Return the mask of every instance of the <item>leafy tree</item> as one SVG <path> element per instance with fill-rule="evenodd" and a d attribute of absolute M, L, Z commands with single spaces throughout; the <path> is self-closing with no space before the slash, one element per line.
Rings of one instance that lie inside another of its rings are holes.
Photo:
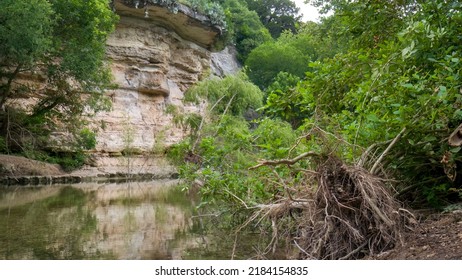
<path fill-rule="evenodd" d="M 255 11 L 259 16 L 260 20 L 269 31 L 273 38 L 278 38 L 283 31 L 288 30 L 292 32 L 296 32 L 297 26 L 301 18 L 298 14 L 299 10 L 293 1 L 289 0 L 246 0 L 248 5 L 249 9 Z"/>
<path fill-rule="evenodd" d="M 295 35 L 289 32 L 284 32 L 277 41 L 268 42 L 257 47 L 250 53 L 245 63 L 248 68 L 249 78 L 262 89 L 266 89 L 272 82 L 279 72 L 286 72 L 295 76 L 302 78 L 308 69 L 308 65 L 310 61 L 316 59 L 317 55 L 314 49 L 310 35 L 306 36 L 299 34 Z"/>
<path fill-rule="evenodd" d="M 249 10 L 244 0 L 224 0 L 222 6 L 224 7 L 229 19 L 229 31 L 234 39 L 238 53 L 238 59 L 243 62 L 245 61 L 251 50 L 263 43 L 271 40 L 271 36 L 269 32 L 260 21 L 256 12 Z"/>
<path fill-rule="evenodd" d="M 1 80 L 0 89 L 0 107 L 2 107 L 10 96 L 14 94 L 13 83 L 19 74 L 35 66 L 38 61 L 44 57 L 46 53 L 52 45 L 52 18 L 54 15 L 51 5 L 48 1 L 35 0 L 31 1 L 24 1 L 7 0 L 0 2 L 0 76 Z"/>
<path fill-rule="evenodd" d="M 34 138 L 45 136 L 54 129 L 59 128 L 78 135 L 82 124 L 81 117 L 87 109 L 99 109 L 103 104 L 102 92 L 109 86 L 111 77 L 109 69 L 105 63 L 105 44 L 107 36 L 113 31 L 116 17 L 109 8 L 106 0 L 49 0 L 4 0 L 0 4 L 0 106 L 10 105 L 10 100 L 22 97 L 33 98 L 37 101 L 31 108 L 15 108 L 15 110 L 26 109 L 20 114 L 25 114 L 25 118 L 19 119 L 15 122 L 4 114 L 2 134 L 17 140 L 22 133 L 19 129 L 26 130 L 33 134 L 39 133 Z M 19 139 L 17 143 L 24 146 Z M 10 131 L 16 126 L 16 131 Z M 29 77 L 25 81 L 22 77 Z"/>
<path fill-rule="evenodd" d="M 306 58 L 304 59 L 303 53 L 292 46 L 284 44 L 272 43 L 266 43 L 254 49 L 250 54 L 246 61 L 246 65 L 249 69 L 248 73 L 251 80 L 262 89 L 266 88 L 281 71 L 289 73 L 299 77 L 303 77 L 304 73 L 308 66 L 308 62 Z"/>
<path fill-rule="evenodd" d="M 399 31 L 405 18 L 416 11 L 418 5 L 416 0 L 367 1 L 329 0 L 309 0 L 310 3 L 320 8 L 322 12 L 333 11 L 336 19 L 336 23 L 335 36 L 339 36 L 343 42 L 349 41 L 350 48 L 362 48 L 375 47 L 382 42 L 388 39 Z"/>

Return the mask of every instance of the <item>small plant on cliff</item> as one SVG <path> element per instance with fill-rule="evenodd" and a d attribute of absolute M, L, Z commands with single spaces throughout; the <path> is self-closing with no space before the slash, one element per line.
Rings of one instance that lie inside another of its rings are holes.
<path fill-rule="evenodd" d="M 226 20 L 226 16 L 224 11 L 222 7 L 219 3 L 213 1 L 207 0 L 186 0 L 186 3 L 193 8 L 194 11 L 197 11 L 204 14 L 208 16 L 212 24 L 217 25 L 224 29 L 225 29 L 227 25 Z"/>
<path fill-rule="evenodd" d="M 175 0 L 150 0 L 146 1 L 149 2 L 153 4 L 155 4 L 168 8 L 170 12 L 174 13 L 175 15 L 178 11 L 178 5 L 179 1 Z M 134 2 L 136 7 L 138 8 L 140 4 L 140 1 L 138 0 L 132 0 L 132 2 Z M 147 2 L 145 1 L 144 1 L 145 3 Z"/>

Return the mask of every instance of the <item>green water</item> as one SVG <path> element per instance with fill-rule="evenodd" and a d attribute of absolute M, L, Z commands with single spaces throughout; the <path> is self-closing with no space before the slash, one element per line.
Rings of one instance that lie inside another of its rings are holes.
<path fill-rule="evenodd" d="M 204 246 L 204 238 L 191 232 L 195 225 L 192 218 L 195 210 L 194 202 L 175 187 L 176 181 L 158 181 L 152 182 L 98 185 L 94 184 L 82 185 L 22 187 L 0 187 L 0 259 L 179 259 L 188 258 L 188 250 Z"/>
<path fill-rule="evenodd" d="M 196 212 L 195 199 L 189 197 L 180 190 L 175 180 L 114 184 L 87 184 L 40 186 L 30 187 L 26 186 L 14 187 L 0 186 L 0 259 L 163 259 L 238 259 L 261 258 L 260 254 L 265 251 L 268 241 L 252 231 L 240 232 L 236 237 L 235 230 L 243 222 L 230 215 L 213 217 Z M 284 258 L 280 255 L 274 258 Z"/>

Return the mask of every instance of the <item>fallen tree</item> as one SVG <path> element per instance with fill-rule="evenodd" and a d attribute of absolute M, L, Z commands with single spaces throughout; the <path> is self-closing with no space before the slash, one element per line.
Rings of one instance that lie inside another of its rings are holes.
<path fill-rule="evenodd" d="M 282 238 L 289 239 L 299 251 L 298 257 L 304 259 L 356 259 L 371 255 L 379 254 L 392 248 L 402 241 L 401 235 L 405 230 L 410 229 L 414 221 L 413 216 L 409 211 L 401 207 L 398 201 L 393 198 L 383 179 L 360 166 L 348 165 L 338 158 L 332 155 L 323 156 L 309 151 L 291 159 L 287 159 L 272 161 L 262 161 L 251 169 L 260 168 L 264 166 L 271 168 L 278 165 L 292 165 L 299 161 L 308 157 L 315 157 L 316 170 L 307 170 L 308 176 L 303 188 L 294 193 L 288 190 L 286 196 L 273 204 L 263 205 L 257 205 L 258 209 L 248 222 L 265 218 L 271 219 L 273 232 L 272 249 L 276 251 L 276 241 Z M 277 224 L 279 220 L 293 215 L 296 211 L 295 222 L 290 224 L 297 226 L 295 231 L 285 231 L 285 233 L 295 232 L 294 236 L 279 236 Z"/>

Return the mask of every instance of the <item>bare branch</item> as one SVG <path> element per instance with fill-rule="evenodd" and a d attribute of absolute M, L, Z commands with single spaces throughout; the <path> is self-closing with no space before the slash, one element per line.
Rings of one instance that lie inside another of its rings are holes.
<path fill-rule="evenodd" d="M 391 149 L 401 137 L 406 130 L 406 128 L 403 128 L 388 146 L 385 150 L 380 156 L 373 166 L 370 171 L 371 174 L 375 174 L 376 171 L 378 167 L 383 159 L 388 153 Z"/>
<path fill-rule="evenodd" d="M 292 165 L 296 163 L 302 159 L 308 157 L 317 157 L 321 156 L 317 153 L 313 152 L 305 152 L 296 157 L 292 159 L 271 160 L 259 161 L 259 164 L 249 168 L 249 170 L 253 170 L 258 168 L 262 166 L 274 166 L 286 164 L 287 165 Z"/>

